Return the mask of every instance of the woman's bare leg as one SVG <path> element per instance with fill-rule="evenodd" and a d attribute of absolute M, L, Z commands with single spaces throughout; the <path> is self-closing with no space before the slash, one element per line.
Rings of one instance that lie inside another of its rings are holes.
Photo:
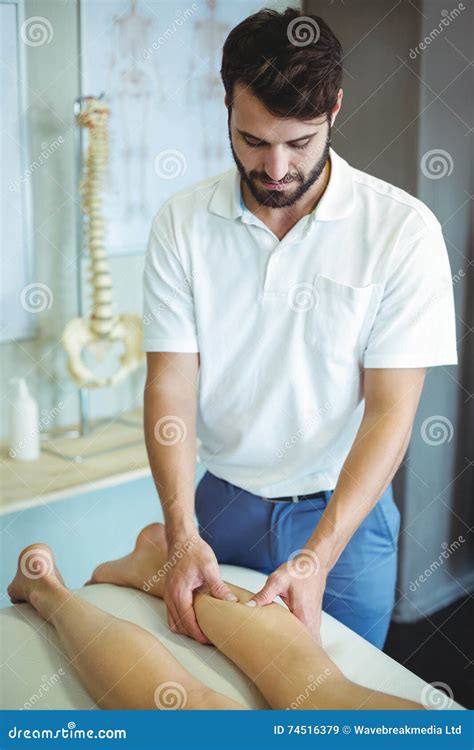
<path fill-rule="evenodd" d="M 65 586 L 55 566 L 51 550 L 44 543 L 28 546 L 20 555 L 17 574 L 7 590 L 13 602 L 28 601 L 42 617 L 55 627 L 63 648 L 71 663 L 78 671 L 82 682 L 98 706 L 104 709 L 242 709 L 242 705 L 229 698 L 210 689 L 187 672 L 164 646 L 151 633 L 132 623 L 115 617 L 72 594 Z"/>
<path fill-rule="evenodd" d="M 229 583 L 229 587 L 240 599 L 236 603 L 217 599 L 204 592 L 195 592 L 194 607 L 199 626 L 210 641 L 242 670 L 258 687 L 273 709 L 424 709 L 421 704 L 360 686 L 347 679 L 300 621 L 283 607 L 275 603 L 262 607 L 249 607 L 243 606 L 252 596 L 251 592 Z M 106 582 L 137 588 L 162 598 L 165 584 L 165 565 L 167 558 L 165 531 L 162 524 L 151 524 L 140 533 L 134 551 L 125 557 L 99 566 L 93 573 L 91 583 Z"/>

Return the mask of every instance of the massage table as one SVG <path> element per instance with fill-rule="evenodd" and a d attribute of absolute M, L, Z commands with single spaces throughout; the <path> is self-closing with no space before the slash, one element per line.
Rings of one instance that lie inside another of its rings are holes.
<path fill-rule="evenodd" d="M 0 709 L 96 709 L 93 701 L 81 684 L 76 671 L 61 652 L 54 628 L 40 618 L 28 603 L 0 609 L 0 634 L 1 674 Z M 134 622 L 154 634 L 192 674 L 210 687 L 240 702 L 249 709 L 269 709 L 268 705 L 258 690 L 238 668 L 212 646 L 199 644 L 186 636 L 172 633 L 168 627 L 164 602 L 143 592 L 107 584 L 99 584 L 78 589 L 75 593 L 83 599 L 118 617 Z M 326 613 L 322 615 L 321 637 L 324 647 L 330 656 L 348 678 L 369 688 L 376 689 L 419 702 L 423 694 L 424 703 L 430 707 L 458 710 L 462 707 L 431 686 Z M 256 571 L 229 565 L 220 565 L 222 578 L 256 593 L 263 585 L 267 577 Z"/>

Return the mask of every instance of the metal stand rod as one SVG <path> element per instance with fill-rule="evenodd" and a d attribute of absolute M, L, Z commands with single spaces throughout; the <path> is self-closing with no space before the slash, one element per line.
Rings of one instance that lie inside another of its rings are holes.
<path fill-rule="evenodd" d="M 83 294 L 82 261 L 84 253 L 83 240 L 83 218 L 81 204 L 81 200 L 76 201 L 76 278 L 77 300 L 78 317 L 84 316 Z M 77 118 L 80 114 L 82 105 L 83 97 L 75 98 L 74 107 L 75 139 L 75 177 L 78 195 L 80 192 L 80 184 L 82 172 L 82 152 L 83 142 L 82 129 L 77 123 Z M 90 395 L 86 388 L 78 388 L 80 420 L 79 418 L 81 437 L 90 431 Z"/>

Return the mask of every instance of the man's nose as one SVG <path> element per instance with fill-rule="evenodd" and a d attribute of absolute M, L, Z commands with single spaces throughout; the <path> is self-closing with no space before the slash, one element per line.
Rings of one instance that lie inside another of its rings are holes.
<path fill-rule="evenodd" d="M 282 150 L 276 148 L 270 150 L 265 159 L 264 167 L 264 171 L 267 176 L 276 182 L 283 180 L 287 176 L 289 167 L 288 161 Z"/>

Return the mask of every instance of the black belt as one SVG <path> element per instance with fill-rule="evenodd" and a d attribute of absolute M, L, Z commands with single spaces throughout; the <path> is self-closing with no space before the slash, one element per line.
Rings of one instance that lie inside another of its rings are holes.
<path fill-rule="evenodd" d="M 274 502 L 297 503 L 303 500 L 309 499 L 320 498 L 325 498 L 325 491 L 319 491 L 319 492 L 303 494 L 304 495 L 297 495 L 279 498 L 269 498 L 261 496 L 263 500 L 270 502 Z"/>

